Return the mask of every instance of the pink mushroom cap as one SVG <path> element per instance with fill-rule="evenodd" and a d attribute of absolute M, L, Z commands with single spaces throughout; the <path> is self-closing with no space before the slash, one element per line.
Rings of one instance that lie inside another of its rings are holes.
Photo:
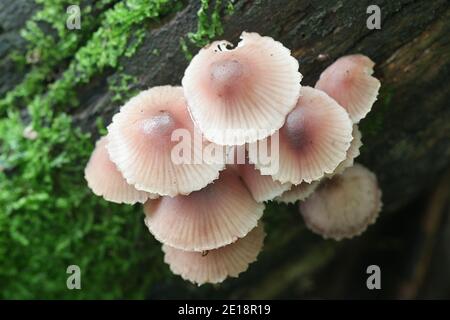
<path fill-rule="evenodd" d="M 256 168 L 260 169 L 262 174 L 271 174 L 274 179 L 284 183 L 288 182 L 296 185 L 305 182 L 309 183 L 322 178 L 325 174 L 333 172 L 336 168 L 346 157 L 346 153 L 352 140 L 352 124 L 346 111 L 334 100 L 322 91 L 309 87 L 302 87 L 302 94 L 295 108 L 288 115 L 285 123 L 279 132 L 279 164 L 277 172 L 272 172 L 272 169 L 261 165 L 252 153 L 249 153 L 250 162 L 255 163 Z M 269 139 L 269 144 L 273 141 Z"/>
<path fill-rule="evenodd" d="M 283 184 L 278 181 L 273 180 L 272 176 L 268 175 L 262 175 L 260 170 L 256 169 L 253 164 L 241 164 L 236 166 L 242 179 L 251 193 L 254 199 L 258 202 L 262 202 L 272 200 L 280 195 L 284 192 L 290 189 L 291 185 L 290 183 L 285 183 Z"/>
<path fill-rule="evenodd" d="M 192 153 L 191 161 L 187 163 L 174 163 L 172 156 L 172 150 L 181 141 L 176 141 L 172 136 L 173 132 L 178 129 L 187 130 L 193 142 L 195 135 L 195 128 L 187 110 L 182 87 L 160 86 L 143 91 L 126 103 L 114 117 L 112 124 L 108 127 L 109 135 L 108 151 L 111 159 L 117 166 L 128 182 L 140 190 L 163 195 L 174 196 L 180 194 L 186 194 L 203 188 L 217 178 L 220 170 L 224 169 L 225 163 L 212 163 L 204 161 L 200 158 L 202 151 L 210 142 L 203 141 L 201 147 L 194 144 L 187 144 L 190 148 L 187 152 Z M 197 147 L 200 151 L 196 152 Z"/>
<path fill-rule="evenodd" d="M 335 175 L 335 174 L 339 174 L 343 173 L 346 168 L 353 166 L 354 162 L 354 161 L 360 154 L 360 149 L 363 145 L 362 140 L 362 136 L 357 124 L 354 124 L 353 127 L 352 134 L 353 138 L 350 145 L 349 149 L 347 151 L 346 155 L 346 159 L 342 161 L 334 171 L 332 174 L 328 174 L 327 177 L 331 177 Z"/>
<path fill-rule="evenodd" d="M 145 222 L 150 232 L 161 242 L 175 248 L 188 251 L 201 251 L 215 249 L 231 243 L 244 236 L 256 226 L 264 211 L 264 205 L 256 202 L 236 172 L 228 169 L 220 173 L 219 179 L 202 190 L 196 191 L 187 196 L 165 197 L 149 201 L 144 206 L 144 211 L 146 215 Z"/>
<path fill-rule="evenodd" d="M 89 188 L 97 195 L 102 197 L 106 200 L 111 202 L 128 204 L 143 203 L 148 199 L 159 197 L 157 195 L 137 190 L 131 185 L 129 185 L 118 170 L 115 164 L 110 159 L 106 147 L 108 141 L 107 137 L 101 137 L 98 141 L 85 169 L 85 179 L 87 180 Z"/>
<path fill-rule="evenodd" d="M 340 240 L 344 238 L 351 238 L 364 232 L 369 225 L 375 222 L 382 207 L 381 194 L 375 174 L 370 171 L 361 165 L 355 164 L 354 166 L 346 169 L 342 175 L 336 175 L 331 180 L 326 179 L 312 195 L 305 201 L 300 203 L 300 211 L 308 228 L 325 238 L 331 238 L 336 240 Z"/>
<path fill-rule="evenodd" d="M 262 224 L 259 224 L 256 228 L 251 231 L 243 238 L 239 239 L 235 242 L 226 246 L 205 252 L 193 252 L 185 251 L 171 247 L 163 244 L 162 249 L 165 255 L 164 260 L 170 267 L 171 271 L 175 274 L 179 275 L 184 279 L 200 285 L 207 283 L 221 283 L 228 277 L 238 277 L 239 274 L 247 270 L 250 263 L 256 261 L 258 255 L 262 249 L 265 236 Z"/>
<path fill-rule="evenodd" d="M 300 93 L 300 82 L 302 77 L 298 70 L 298 62 L 282 44 L 269 37 L 263 37 L 256 33 L 243 32 L 239 44 L 234 49 L 227 49 L 232 45 L 225 41 L 217 41 L 202 49 L 192 60 L 185 73 L 182 83 L 192 118 L 207 139 L 221 145 L 239 145 L 267 137 L 283 125 L 286 115 L 294 107 Z"/>
<path fill-rule="evenodd" d="M 275 198 L 275 201 L 289 204 L 290 203 L 294 203 L 298 201 L 303 201 L 307 199 L 316 189 L 319 185 L 319 181 L 314 181 L 310 183 L 303 182 L 297 185 L 293 185 L 290 189 L 284 192 L 279 196 Z"/>
<path fill-rule="evenodd" d="M 337 60 L 326 69 L 322 73 L 314 88 L 316 88 L 325 92 L 334 99 L 347 110 L 353 122 L 357 123 L 367 115 L 376 100 L 381 85 L 379 80 L 372 76 L 374 64 L 374 62 L 364 55 L 356 54 L 342 57 Z"/>

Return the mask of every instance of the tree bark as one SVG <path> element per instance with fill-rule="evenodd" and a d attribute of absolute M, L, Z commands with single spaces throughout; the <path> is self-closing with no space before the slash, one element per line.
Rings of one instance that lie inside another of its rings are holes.
<path fill-rule="evenodd" d="M 376 173 L 383 191 L 384 210 L 376 226 L 370 228 L 366 234 L 353 240 L 339 243 L 322 240 L 305 229 L 294 206 L 270 206 L 266 215 L 267 225 L 276 220 L 278 230 L 270 230 L 263 255 L 239 280 L 227 282 L 218 289 L 204 289 L 193 292 L 177 281 L 154 291 L 151 296 L 184 297 L 187 291 L 194 296 L 203 297 L 210 296 L 223 297 L 224 293 L 232 297 L 260 298 L 321 297 L 403 297 L 400 282 L 409 280 L 410 271 L 418 262 L 414 257 L 414 250 L 420 250 L 422 244 L 419 228 L 427 199 L 427 190 L 432 189 L 437 179 L 449 165 L 450 151 L 450 95 L 449 84 L 450 53 L 449 31 L 450 8 L 447 1 L 237 1 L 235 13 L 224 20 L 225 33 L 221 38 L 237 42 L 241 31 L 254 31 L 271 36 L 285 44 L 299 61 L 304 85 L 313 85 L 324 68 L 342 55 L 356 53 L 366 54 L 376 62 L 375 75 L 382 82 L 381 93 L 370 114 L 361 124 L 364 145 L 358 162 L 363 163 Z M 187 63 L 178 49 L 178 38 L 195 27 L 196 6 L 192 1 L 183 11 L 158 29 L 151 31 L 135 58 L 125 62 L 127 72 L 139 76 L 144 87 L 162 84 L 179 84 Z M 381 266 L 384 277 L 382 292 L 369 292 L 366 287 L 366 267 L 373 263 Z M 94 118 L 101 114 L 109 117 L 118 109 L 103 96 L 82 115 Z M 371 4 L 377 4 L 381 7 L 382 21 L 381 30 L 369 30 L 366 26 L 366 8 Z M 449 297 L 448 287 L 439 293 L 432 293 L 427 296 Z M 158 57 L 149 57 L 148 53 L 157 47 L 162 54 Z M 448 211 L 438 221 L 447 220 Z M 401 258 L 412 263 L 408 266 Z M 441 233 L 443 229 L 437 228 L 436 233 Z M 410 298 L 421 293 L 415 292 Z M 389 217 L 395 211 L 395 217 Z"/>
<path fill-rule="evenodd" d="M 7 2 L 0 2 L 0 85 L 0 96 L 3 96 L 7 91 L 11 89 L 17 84 L 23 76 L 25 70 L 19 72 L 9 57 L 8 54 L 14 51 L 23 52 L 25 48 L 25 41 L 20 36 L 20 30 L 24 25 L 27 20 L 32 14 L 36 8 L 36 4 L 34 2 L 25 0 L 17 0 L 19 1 Z"/>
<path fill-rule="evenodd" d="M 448 105 L 450 91 L 448 86 L 450 58 L 448 54 L 450 47 L 448 36 L 450 12 L 447 1 L 378 1 L 382 16 L 381 30 L 369 30 L 366 26 L 366 8 L 374 1 L 237 1 L 234 14 L 224 18 L 225 33 L 220 37 L 237 43 L 241 31 L 254 31 L 274 37 L 292 50 L 292 54 L 299 60 L 304 85 L 313 85 L 323 69 L 340 56 L 353 53 L 364 53 L 376 62 L 375 75 L 382 83 L 381 93 L 371 113 L 361 123 L 364 145 L 360 160 L 377 173 L 384 191 L 385 211 L 391 211 L 406 204 L 433 181 L 448 164 L 450 153 L 449 139 L 450 133 L 450 109 Z M 124 69 L 108 77 L 118 77 L 121 72 L 138 77 L 140 89 L 165 84 L 179 85 L 188 62 L 180 50 L 179 39 L 196 28 L 198 1 L 190 1 L 184 10 L 166 21 L 160 26 L 148 32 L 143 44 L 131 59 L 122 59 Z M 86 107 L 76 116 L 81 126 L 94 129 L 96 117 L 103 116 L 108 121 L 120 106 L 112 102 L 105 81 L 99 81 L 94 94 L 90 83 L 89 95 L 83 96 Z M 161 55 L 151 55 L 156 48 Z"/>

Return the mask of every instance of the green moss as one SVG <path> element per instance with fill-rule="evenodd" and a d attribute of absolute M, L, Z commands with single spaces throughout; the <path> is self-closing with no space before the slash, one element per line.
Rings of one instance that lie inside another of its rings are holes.
<path fill-rule="evenodd" d="M 97 131 L 100 136 L 105 136 L 107 133 L 107 129 L 104 120 L 100 117 L 96 119 L 96 125 Z"/>
<path fill-rule="evenodd" d="M 234 1 L 228 1 L 227 4 L 226 9 L 226 13 L 227 15 L 231 15 L 234 14 L 235 8 L 233 2 Z"/>
<path fill-rule="evenodd" d="M 223 34 L 223 26 L 221 20 L 221 12 L 224 6 L 223 1 L 221 0 L 216 0 L 213 7 L 210 6 L 210 0 L 201 0 L 201 6 L 197 13 L 198 19 L 196 31 L 188 33 L 187 38 L 190 43 L 198 47 L 202 47 L 209 43 L 212 39 Z M 187 60 L 192 59 L 192 54 L 185 39 L 183 37 L 180 41 L 181 49 Z M 230 15 L 234 13 L 234 8 L 233 1 L 227 1 L 225 5 L 225 10 L 227 15 Z"/>
<path fill-rule="evenodd" d="M 0 114 L 12 104 L 27 105 L 36 94 L 42 94 L 46 89 L 46 85 L 51 79 L 53 70 L 74 54 L 80 45 L 98 26 L 98 21 L 103 17 L 100 13 L 100 19 L 95 19 L 89 6 L 83 5 L 84 1 L 54 0 L 36 0 L 36 2 L 42 6 L 42 10 L 38 11 L 26 24 L 25 28 L 21 32 L 21 36 L 28 42 L 27 49 L 21 59 L 16 51 L 12 57 L 23 68 L 27 63 L 31 70 L 22 82 L 14 89 L 8 92 L 6 96 L 0 100 Z M 74 31 L 67 29 L 65 23 L 65 8 L 73 3 L 81 5 L 82 29 Z M 103 1 L 97 4 L 97 10 L 102 11 L 112 1 Z M 45 32 L 38 26 L 44 24 L 51 27 L 52 33 Z"/>
<path fill-rule="evenodd" d="M 209 40 L 223 33 L 223 28 L 221 22 L 220 15 L 220 11 L 222 4 L 222 0 L 216 0 L 215 5 L 210 16 L 208 13 L 209 5 L 209 0 L 201 0 L 201 6 L 197 14 L 198 18 L 197 31 L 189 34 L 188 35 L 189 40 L 199 46 L 203 46 L 207 44 Z"/>
<path fill-rule="evenodd" d="M 121 73 L 116 77 L 109 79 L 109 90 L 114 93 L 113 98 L 112 96 L 111 101 L 116 102 L 122 102 L 126 101 L 138 93 L 138 90 L 133 86 L 138 83 L 138 79 L 128 74 Z"/>
<path fill-rule="evenodd" d="M 156 48 L 152 50 L 151 53 L 152 55 L 156 56 L 160 56 L 160 50 Z"/>
<path fill-rule="evenodd" d="M 128 46 L 124 54 L 124 56 L 128 57 L 132 57 L 140 45 L 143 41 L 145 36 L 145 30 L 141 28 L 142 29 L 137 29 L 132 40 Z"/>
<path fill-rule="evenodd" d="M 185 39 L 184 38 L 180 38 L 180 46 L 181 50 L 183 53 L 186 59 L 186 60 L 190 61 L 191 60 L 193 56 L 191 52 Z"/>
<path fill-rule="evenodd" d="M 68 113 L 78 107 L 77 90 L 81 85 L 89 83 L 94 75 L 101 74 L 106 68 L 117 69 L 121 57 L 133 55 L 144 37 L 144 25 L 147 20 L 154 20 L 180 7 L 170 0 L 126 0 L 113 5 L 115 1 L 99 1 L 92 7 L 83 4 L 88 2 L 56 0 L 37 0 L 43 7 L 28 23 L 22 33 L 29 43 L 26 54 L 29 72 L 21 83 L 0 100 L 0 268 L 1 298 L 143 298 L 156 280 L 165 275 L 167 268 L 163 267 L 159 245 L 148 234 L 143 225 L 141 207 L 114 205 L 94 196 L 86 186 L 83 171 L 93 147 L 93 141 L 90 135 L 75 127 Z M 65 30 L 65 6 L 79 2 L 82 10 L 82 30 Z M 66 267 L 71 264 L 78 264 L 82 270 L 82 291 L 66 289 Z M 124 74 L 110 90 L 124 99 L 124 91 L 136 80 Z M 30 127 L 36 134 L 35 139 L 26 138 L 23 131 Z M 100 135 L 105 133 L 104 122 L 100 118 L 97 122 Z M 49 25 L 54 32 L 50 35 L 41 28 L 42 23 Z"/>
<path fill-rule="evenodd" d="M 380 91 L 379 98 L 379 102 L 375 103 L 373 109 L 366 118 L 361 121 L 360 128 L 363 136 L 374 136 L 380 133 L 383 128 L 384 120 L 386 112 L 389 110 L 392 98 L 394 95 L 394 89 L 391 87 L 382 86 Z"/>

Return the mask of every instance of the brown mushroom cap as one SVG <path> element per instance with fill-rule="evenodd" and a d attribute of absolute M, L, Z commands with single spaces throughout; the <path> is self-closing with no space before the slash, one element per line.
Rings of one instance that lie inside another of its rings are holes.
<path fill-rule="evenodd" d="M 189 150 L 192 154 L 191 163 L 174 163 L 172 156 L 172 150 L 180 141 L 172 141 L 172 133 L 177 129 L 187 130 L 193 142 L 195 129 L 186 107 L 186 102 L 183 96 L 182 87 L 160 86 L 141 92 L 122 107 L 119 113 L 114 116 L 112 124 L 108 127 L 109 142 L 107 146 L 111 160 L 115 163 L 129 184 L 133 184 L 137 189 L 153 193 L 172 196 L 180 194 L 188 194 L 193 191 L 201 189 L 218 177 L 219 173 L 224 167 L 224 163 L 208 163 L 199 158 L 200 153 L 194 151 L 195 145 Z M 203 142 L 205 147 L 210 142 Z"/>
<path fill-rule="evenodd" d="M 162 249 L 165 254 L 164 260 L 170 267 L 171 271 L 175 274 L 179 275 L 184 279 L 200 285 L 207 283 L 221 283 L 228 277 L 238 277 L 239 274 L 247 270 L 249 264 L 255 261 L 263 245 L 265 234 L 262 224 L 260 224 L 250 232 L 243 238 L 239 239 L 233 243 L 223 247 L 205 252 L 192 252 L 180 250 L 163 244 Z"/>
<path fill-rule="evenodd" d="M 290 51 L 280 43 L 269 37 L 263 37 L 256 33 L 243 32 L 239 44 L 234 49 L 227 49 L 231 44 L 225 41 L 217 41 L 202 49 L 192 60 L 185 73 L 182 83 L 190 112 L 194 121 L 208 140 L 223 145 L 239 145 L 269 136 L 283 125 L 286 115 L 294 107 L 300 93 L 300 82 L 302 77 L 298 70 L 298 61 L 290 55 Z"/>
<path fill-rule="evenodd" d="M 382 206 L 381 197 L 381 191 L 378 186 L 376 175 L 361 165 L 355 164 L 354 166 L 346 169 L 342 175 L 336 175 L 331 180 L 326 179 L 312 195 L 304 202 L 300 202 L 300 211 L 305 221 L 307 227 L 316 233 L 321 235 L 325 238 L 331 238 L 336 240 L 340 240 L 344 238 L 351 238 L 362 233 L 370 224 L 374 223 L 377 218 Z"/>
<path fill-rule="evenodd" d="M 347 110 L 353 122 L 357 123 L 368 114 L 376 100 L 380 86 L 380 81 L 372 76 L 374 64 L 374 62 L 364 55 L 357 54 L 342 57 L 337 60 L 324 71 L 314 87 L 325 92 L 333 98 L 342 106 Z"/>
<path fill-rule="evenodd" d="M 278 202 L 289 203 L 294 203 L 297 201 L 303 201 L 309 197 L 316 189 L 319 185 L 319 181 L 314 181 L 310 183 L 303 182 L 297 185 L 293 185 L 290 189 L 286 191 L 279 196 L 274 199 Z"/>
<path fill-rule="evenodd" d="M 107 137 L 102 137 L 97 142 L 94 150 L 85 169 L 85 179 L 87 180 L 89 188 L 93 191 L 94 194 L 101 196 L 106 200 L 111 202 L 120 203 L 133 204 L 138 202 L 143 204 L 147 199 L 158 197 L 156 195 L 141 191 L 136 190 L 133 186 L 128 184 L 112 161 L 110 161 L 108 153 L 106 149 L 106 145 L 108 141 Z"/>
<path fill-rule="evenodd" d="M 279 181 L 273 180 L 272 176 L 268 175 L 262 175 L 260 171 L 252 164 L 241 164 L 237 166 L 239 173 L 253 197 L 256 201 L 261 202 L 272 200 L 280 195 L 291 187 L 290 183 L 281 184 Z"/>
<path fill-rule="evenodd" d="M 302 94 L 295 108 L 289 114 L 284 125 L 279 132 L 279 169 L 272 173 L 272 169 L 261 165 L 252 153 L 248 153 L 250 160 L 264 174 L 272 174 L 273 178 L 283 183 L 289 182 L 293 184 L 299 184 L 303 182 L 310 183 L 321 178 L 327 173 L 332 173 L 336 168 L 346 157 L 346 153 L 352 139 L 352 124 L 346 111 L 324 92 L 310 87 L 302 87 Z"/>
<path fill-rule="evenodd" d="M 264 211 L 264 205 L 255 201 L 236 172 L 228 169 L 220 173 L 219 179 L 202 190 L 194 192 L 187 196 L 162 197 L 153 201 L 149 201 L 143 206 L 146 214 L 145 222 L 151 233 L 161 242 L 175 248 L 188 251 L 201 251 L 215 249 L 231 243 L 244 236 L 256 226 Z"/>

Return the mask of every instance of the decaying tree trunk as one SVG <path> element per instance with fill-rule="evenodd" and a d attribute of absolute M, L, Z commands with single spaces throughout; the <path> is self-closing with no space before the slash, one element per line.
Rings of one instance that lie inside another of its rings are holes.
<path fill-rule="evenodd" d="M 340 56 L 352 53 L 364 53 L 376 62 L 375 75 L 382 83 L 381 93 L 371 113 L 361 124 L 364 146 L 359 160 L 377 174 L 383 191 L 384 210 L 376 226 L 371 227 L 366 234 L 354 240 L 337 243 L 323 240 L 305 229 L 295 206 L 271 206 L 266 216 L 266 224 L 278 221 L 279 228 L 269 231 L 264 252 L 257 263 L 238 279 L 227 282 L 219 288 L 206 288 L 194 289 L 178 279 L 169 281 L 149 293 L 149 297 L 207 297 L 283 298 L 299 297 L 414 297 L 421 293 L 423 297 L 450 296 L 449 286 L 442 285 L 438 293 L 426 288 L 421 292 L 423 281 L 414 269 L 419 255 L 430 250 L 423 248 L 424 244 L 433 248 L 438 243 L 435 253 L 445 256 L 447 269 L 436 266 L 432 255 L 424 267 L 426 277 L 430 268 L 436 271 L 434 283 L 439 283 L 439 274 L 449 283 L 449 239 L 450 229 L 448 216 L 448 178 L 443 178 L 438 188 L 436 183 L 449 165 L 450 153 L 450 23 L 450 7 L 446 0 L 341 1 L 273 0 L 261 1 L 237 0 L 233 14 L 224 18 L 224 34 L 220 37 L 237 43 L 241 31 L 254 31 L 274 37 L 288 47 L 299 61 L 304 85 L 313 85 L 324 68 Z M 93 85 L 80 89 L 81 103 L 84 107 L 75 115 L 76 123 L 86 130 L 94 130 L 96 117 L 103 116 L 107 124 L 119 106 L 111 100 L 112 95 L 108 90 L 106 78 L 113 79 L 123 73 L 138 77 L 140 89 L 163 84 L 179 85 L 188 62 L 180 49 L 179 39 L 196 28 L 199 1 L 190 0 L 182 11 L 149 28 L 143 43 L 132 58 L 123 58 L 121 71 L 110 70 Z M 366 267 L 371 264 L 379 264 L 383 273 L 383 290 L 376 292 L 366 290 Z M 376 3 L 381 9 L 381 30 L 370 30 L 366 27 L 367 7 Z M 425 204 L 430 189 L 441 205 L 431 209 Z M 421 223 L 429 214 L 435 219 L 431 229 L 421 232 Z M 415 287 L 402 286 L 411 279 L 417 282 Z"/>
<path fill-rule="evenodd" d="M 220 37 L 236 43 L 242 30 L 255 31 L 275 38 L 287 46 L 300 63 L 300 71 L 304 75 L 303 84 L 314 85 L 321 71 L 338 57 L 351 53 L 364 53 L 376 62 L 375 74 L 382 82 L 381 94 L 372 112 L 362 123 L 365 146 L 360 160 L 377 173 L 383 186 L 386 212 L 406 204 L 433 181 L 447 164 L 450 155 L 449 142 L 450 128 L 448 103 L 450 91 L 448 84 L 450 58 L 449 53 L 450 10 L 447 1 L 378 1 L 382 17 L 381 30 L 370 30 L 365 26 L 368 15 L 365 10 L 373 1 L 237 1 L 234 14 L 225 18 L 224 24 L 225 34 Z M 132 58 L 123 62 L 125 68 L 119 72 L 137 76 L 141 88 L 165 84 L 179 85 L 185 69 L 188 63 L 180 49 L 179 39 L 191 30 L 195 30 L 198 1 L 192 1 L 185 9 L 158 28 L 149 30 L 144 43 Z M 111 94 L 103 81 L 92 95 L 92 87 L 85 99 L 86 107 L 78 117 L 80 124 L 87 127 L 94 126 L 97 115 L 104 115 L 107 120 L 119 107 L 111 101 Z M 157 55 L 150 54 L 156 49 L 161 54 Z"/>

